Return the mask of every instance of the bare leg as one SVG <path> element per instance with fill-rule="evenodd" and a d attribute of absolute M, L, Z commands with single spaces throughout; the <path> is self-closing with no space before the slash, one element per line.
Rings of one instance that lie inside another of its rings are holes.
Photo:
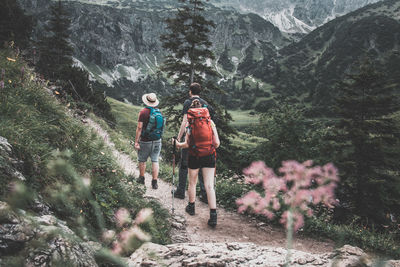
<path fill-rule="evenodd" d="M 210 209 L 216 209 L 216 196 L 214 188 L 214 179 L 215 169 L 213 168 L 202 168 L 203 177 L 204 181 L 205 188 L 207 193 L 208 204 Z"/>
<path fill-rule="evenodd" d="M 188 186 L 189 201 L 190 203 L 194 203 L 195 202 L 196 192 L 196 187 L 198 175 L 199 169 L 188 169 L 189 177 L 189 188 Z"/>
<path fill-rule="evenodd" d="M 152 162 L 152 176 L 153 180 L 157 180 L 159 172 L 159 163 L 157 162 Z"/>
<path fill-rule="evenodd" d="M 144 177 L 146 166 L 146 162 L 139 162 L 139 168 L 140 176 L 143 176 Z"/>

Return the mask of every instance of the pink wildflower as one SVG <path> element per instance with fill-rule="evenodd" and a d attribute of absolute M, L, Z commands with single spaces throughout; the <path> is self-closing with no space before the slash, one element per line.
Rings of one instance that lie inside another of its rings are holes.
<path fill-rule="evenodd" d="M 0 88 L 3 89 L 4 89 L 5 85 L 3 80 L 1 81 L 0 82 Z"/>
<path fill-rule="evenodd" d="M 290 160 L 291 161 L 286 161 L 282 162 L 282 167 L 279 169 L 280 173 L 284 174 L 285 179 L 288 181 L 293 181 L 301 179 L 304 174 L 305 168 L 304 166 L 296 161 Z"/>
<path fill-rule="evenodd" d="M 313 214 L 312 208 L 311 210 L 310 208 L 306 211 L 306 215 L 309 217 L 311 217 Z"/>
<path fill-rule="evenodd" d="M 112 245 L 112 250 L 111 248 L 112 253 L 116 255 L 120 255 L 121 254 L 123 250 L 121 244 L 119 242 L 115 241 L 114 241 Z"/>
<path fill-rule="evenodd" d="M 301 228 L 304 224 L 304 218 L 302 214 L 298 212 L 291 212 L 291 214 L 293 222 L 293 230 L 296 231 Z M 285 225 L 286 229 L 289 229 L 290 225 L 288 224 L 288 220 L 289 212 L 291 211 L 285 211 L 282 216 L 280 222 Z"/>
<path fill-rule="evenodd" d="M 247 208 L 252 207 L 256 206 L 255 205 L 261 198 L 260 194 L 259 194 L 256 192 L 252 191 L 248 193 L 245 196 L 240 199 L 236 200 L 237 205 L 239 206 L 238 211 L 240 213 L 241 213 L 247 210 Z"/>
<path fill-rule="evenodd" d="M 102 240 L 107 243 L 112 241 L 115 237 L 116 235 L 115 231 L 111 230 L 106 230 L 108 231 L 104 231 L 102 235 Z"/>
<path fill-rule="evenodd" d="M 120 233 L 119 238 L 121 242 L 121 243 L 124 247 L 129 245 L 133 240 L 133 238 L 136 238 L 142 241 L 150 241 L 151 237 L 140 229 L 138 226 L 134 226 Z"/>
<path fill-rule="evenodd" d="M 149 208 L 145 208 L 140 211 L 136 217 L 135 221 L 137 225 L 145 222 L 146 221 L 150 219 L 153 213 L 153 210 Z"/>
<path fill-rule="evenodd" d="M 287 189 L 285 181 L 281 178 L 278 178 L 274 177 L 269 179 L 265 182 L 264 183 L 264 188 L 267 192 L 272 194 L 276 196 L 280 191 L 286 191 Z"/>
<path fill-rule="evenodd" d="M 264 199 L 266 198 L 261 198 L 254 204 L 253 209 L 255 213 L 260 213 L 264 210 L 267 210 L 269 206 L 270 202 L 271 201 Z"/>
<path fill-rule="evenodd" d="M 151 237 L 146 233 L 139 228 L 140 227 L 135 226 L 132 228 L 132 232 L 133 232 L 135 237 L 142 241 L 150 241 L 151 239 Z"/>
<path fill-rule="evenodd" d="M 246 176 L 246 180 L 245 181 L 246 183 L 250 183 L 257 184 L 262 182 L 264 177 L 268 175 L 273 171 L 269 169 L 268 169 L 264 162 L 260 161 L 257 161 L 252 163 L 249 167 L 243 170 L 244 175 Z"/>
<path fill-rule="evenodd" d="M 277 211 L 281 208 L 281 203 L 280 205 L 279 199 L 275 198 L 272 200 L 273 205 L 272 203 L 272 208 Z"/>
<path fill-rule="evenodd" d="M 267 210 L 263 210 L 260 214 L 265 216 L 266 217 L 270 220 L 272 220 L 275 216 L 276 215 L 272 212 L 266 209 Z"/>
<path fill-rule="evenodd" d="M 304 225 L 304 218 L 302 214 L 298 212 L 294 212 L 293 216 L 294 226 L 293 225 L 294 229 L 292 229 L 296 232 L 299 229 Z"/>
<path fill-rule="evenodd" d="M 116 220 L 117 226 L 121 227 L 126 224 L 131 222 L 131 219 L 130 214 L 128 210 L 124 208 L 120 208 L 115 214 L 115 218 Z"/>
<path fill-rule="evenodd" d="M 294 192 L 295 194 L 294 190 L 291 190 L 289 191 L 285 194 L 283 195 L 284 203 L 289 206 L 294 202 L 293 200 L 295 196 Z"/>
<path fill-rule="evenodd" d="M 312 160 L 308 160 L 302 163 L 303 165 L 303 166 L 307 167 L 311 167 L 313 165 L 313 161 Z"/>
<path fill-rule="evenodd" d="M 133 231 L 132 232 L 132 228 L 128 228 L 130 229 L 125 230 L 120 233 L 119 234 L 119 238 L 118 238 L 123 246 L 127 245 L 130 241 L 135 235 Z"/>
<path fill-rule="evenodd" d="M 282 215 L 280 221 L 281 224 L 285 225 L 285 226 L 287 230 L 289 225 L 287 223 L 289 211 L 285 211 Z"/>
<path fill-rule="evenodd" d="M 312 167 L 313 162 L 310 160 L 301 164 L 292 160 L 283 162 L 282 166 L 279 170 L 282 175 L 281 177 L 276 176 L 274 172 L 270 169 L 262 162 L 255 162 L 243 171 L 246 176 L 246 181 L 255 184 L 262 183 L 264 191 L 264 197 L 255 192 L 250 192 L 236 202 L 238 206 L 238 212 L 242 212 L 250 208 L 256 213 L 263 215 L 271 219 L 275 216 L 273 212 L 282 209 L 281 202 L 282 200 L 290 210 L 293 220 L 293 227 L 295 231 L 304 225 L 304 219 L 303 214 L 310 216 L 314 214 L 309 204 L 323 204 L 331 208 L 337 202 L 334 197 L 334 190 L 339 180 L 337 173 L 337 169 L 331 164 L 327 164 L 322 167 L 318 166 Z M 286 210 L 281 217 L 281 222 L 287 225 L 287 217 L 290 211 Z"/>

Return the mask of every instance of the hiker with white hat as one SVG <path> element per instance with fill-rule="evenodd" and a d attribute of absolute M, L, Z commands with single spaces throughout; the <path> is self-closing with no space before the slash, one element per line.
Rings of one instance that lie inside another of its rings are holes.
<path fill-rule="evenodd" d="M 157 108 L 159 101 L 155 93 L 150 93 L 142 95 L 142 100 L 146 107 L 139 112 L 135 140 L 135 148 L 138 152 L 139 170 L 140 174 L 138 179 L 138 183 L 145 184 L 145 180 L 144 176 L 146 167 L 146 162 L 149 156 L 152 162 L 152 188 L 157 190 L 158 186 L 157 182 L 159 170 L 159 165 L 158 161 L 161 150 L 161 138 L 164 130 L 165 122 L 160 110 Z"/>

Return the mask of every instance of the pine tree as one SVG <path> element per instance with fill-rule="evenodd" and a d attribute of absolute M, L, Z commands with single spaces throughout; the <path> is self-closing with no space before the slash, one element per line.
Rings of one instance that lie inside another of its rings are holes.
<path fill-rule="evenodd" d="M 206 64 L 206 60 L 214 60 L 214 55 L 210 49 L 212 45 L 208 38 L 210 29 L 215 27 L 214 23 L 204 18 L 203 14 L 204 8 L 204 4 L 202 0 L 179 0 L 183 5 L 179 8 L 175 18 L 169 18 L 166 20 L 167 28 L 171 33 L 162 35 L 161 39 L 163 43 L 163 47 L 172 53 L 167 55 L 161 70 L 165 71 L 169 77 L 174 77 L 174 83 L 178 84 L 182 82 L 185 84 L 189 84 L 195 81 L 200 83 L 204 80 L 202 76 L 204 74 L 212 76 L 217 76 L 212 67 Z"/>
<path fill-rule="evenodd" d="M 43 37 L 43 38 L 39 43 L 40 58 L 37 65 L 38 68 L 41 73 L 52 79 L 63 79 L 63 70 L 71 66 L 73 62 L 72 59 L 73 49 L 69 42 L 69 33 L 70 21 L 67 13 L 60 0 L 51 7 L 51 13 L 52 15 L 48 27 L 47 25 L 48 35 Z"/>
<path fill-rule="evenodd" d="M 181 6 L 179 7 L 175 18 L 168 18 L 166 21 L 169 33 L 161 36 L 161 40 L 164 48 L 170 52 L 163 63 L 161 70 L 165 72 L 168 77 L 173 79 L 174 85 L 178 87 L 184 86 L 184 90 L 178 90 L 172 95 L 163 99 L 163 107 L 166 107 L 166 113 L 173 125 L 178 126 L 182 119 L 181 110 L 173 109 L 178 105 L 183 103 L 188 96 L 188 91 L 189 85 L 193 82 L 197 82 L 201 84 L 203 88 L 202 96 L 216 111 L 216 122 L 222 143 L 227 147 L 229 143 L 228 136 L 236 131 L 228 124 L 232 119 L 228 112 L 214 101 L 223 92 L 215 85 L 214 80 L 218 75 L 214 70 L 207 62 L 214 60 L 213 52 L 210 49 L 212 44 L 209 40 L 208 34 L 215 25 L 212 21 L 205 19 L 204 14 L 204 1 L 200 0 L 179 0 Z"/>
<path fill-rule="evenodd" d="M 336 163 L 341 173 L 342 186 L 340 192 L 342 200 L 351 202 L 354 206 L 354 212 L 370 222 L 382 223 L 387 214 L 394 213 L 400 205 L 400 179 L 399 175 L 400 167 L 398 163 L 400 158 L 399 143 L 399 131 L 396 126 L 391 115 L 394 111 L 399 110 L 392 92 L 393 86 L 387 84 L 383 75 L 375 71 L 370 61 L 367 60 L 362 64 L 358 73 L 349 76 L 347 80 L 340 83 L 339 94 L 336 100 L 336 105 L 335 109 L 338 119 L 335 129 L 336 136 L 334 138 L 339 153 L 336 156 Z"/>
<path fill-rule="evenodd" d="M 29 39 L 32 29 L 32 19 L 30 16 L 26 16 L 16 0 L 2 0 L 0 3 L 0 45 L 3 45 L 4 42 L 8 42 L 13 41 L 19 46 L 24 47 L 29 43 Z"/>

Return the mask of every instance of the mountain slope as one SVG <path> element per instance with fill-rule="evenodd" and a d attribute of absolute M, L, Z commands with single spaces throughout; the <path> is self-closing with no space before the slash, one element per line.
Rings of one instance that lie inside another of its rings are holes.
<path fill-rule="evenodd" d="M 377 3 L 336 19 L 315 30 L 297 43 L 292 44 L 280 50 L 277 57 L 265 60 L 254 67 L 253 72 L 255 76 L 274 85 L 274 90 L 284 94 L 302 94 L 307 93 L 314 103 L 327 103 L 334 94 L 335 82 L 344 78 L 355 67 L 359 66 L 359 61 L 366 57 L 370 57 L 381 71 L 387 75 L 388 81 L 399 81 L 400 73 L 400 56 L 399 52 L 400 44 L 400 2 L 392 0 Z"/>
<path fill-rule="evenodd" d="M 295 33 L 308 33 L 327 22 L 335 18 L 346 14 L 368 4 L 377 2 L 380 0 L 354 0 L 350 1 L 346 0 L 325 0 L 323 1 L 307 0 L 232 0 L 228 1 L 224 0 L 215 1 L 215 4 L 221 7 L 231 7 L 245 13 L 251 12 L 259 15 L 272 23 L 284 32 Z"/>
<path fill-rule="evenodd" d="M 72 23 L 71 32 L 71 41 L 75 49 L 76 63 L 88 69 L 94 79 L 105 82 L 111 87 L 114 81 L 123 78 L 135 82 L 147 74 L 154 74 L 158 71 L 158 67 L 165 54 L 158 36 L 165 33 L 165 19 L 174 15 L 179 1 L 91 1 L 85 1 L 63 1 L 67 10 L 71 16 Z M 261 41 L 270 43 L 275 47 L 282 47 L 290 42 L 275 26 L 255 14 L 242 15 L 235 11 L 227 11 L 208 5 L 206 9 L 206 16 L 215 22 L 217 28 L 210 33 L 214 51 L 218 54 L 222 52 L 225 47 L 232 50 L 237 54 L 251 42 Z M 48 8 L 51 1 L 37 0 L 19 0 L 26 11 L 34 16 L 38 21 L 35 31 L 35 38 L 40 37 L 44 32 L 44 24 L 49 19 Z"/>

